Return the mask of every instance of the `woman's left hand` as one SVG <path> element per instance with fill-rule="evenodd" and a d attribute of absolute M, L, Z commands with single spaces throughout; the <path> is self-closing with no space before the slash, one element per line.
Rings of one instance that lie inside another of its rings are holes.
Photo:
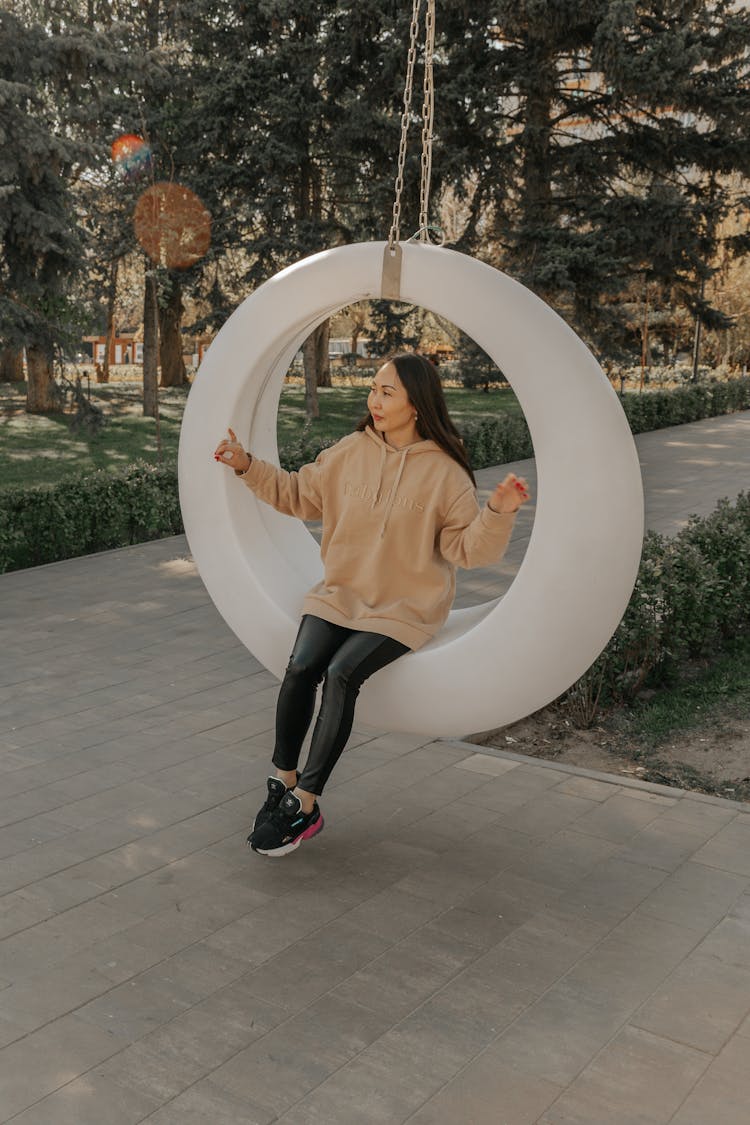
<path fill-rule="evenodd" d="M 241 443 L 239 443 L 233 430 L 228 428 L 229 440 L 224 439 L 218 443 L 213 455 L 215 460 L 219 461 L 238 472 L 245 472 L 249 468 L 252 458 L 244 449 Z"/>
<path fill-rule="evenodd" d="M 503 481 L 496 486 L 488 501 L 488 505 L 492 511 L 501 514 L 510 514 L 516 512 L 521 505 L 529 501 L 530 497 L 527 481 L 523 478 L 519 478 L 510 472 Z"/>

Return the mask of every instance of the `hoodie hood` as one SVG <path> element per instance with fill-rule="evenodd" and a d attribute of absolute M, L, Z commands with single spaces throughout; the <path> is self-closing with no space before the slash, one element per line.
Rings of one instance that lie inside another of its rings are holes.
<path fill-rule="evenodd" d="M 399 458 L 399 462 L 394 483 L 389 492 L 380 532 L 380 539 L 384 537 L 406 462 L 407 457 L 435 451 L 442 453 L 441 447 L 431 439 L 421 439 L 407 446 L 397 449 L 391 445 L 368 425 L 364 431 L 367 435 L 380 449 L 379 465 L 376 482 L 373 483 L 373 497 L 371 505 L 372 510 L 380 500 L 383 482 L 383 478 L 388 456 L 394 456 Z"/>

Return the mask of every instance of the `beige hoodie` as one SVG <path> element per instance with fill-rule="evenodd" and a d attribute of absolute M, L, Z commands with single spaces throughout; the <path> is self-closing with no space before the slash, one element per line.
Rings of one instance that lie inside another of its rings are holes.
<path fill-rule="evenodd" d="M 324 564 L 324 579 L 307 594 L 301 611 L 348 628 L 377 633 L 396 639 L 415 651 L 435 635 L 448 616 L 455 594 L 455 567 L 472 568 L 498 562 L 507 547 L 516 516 L 479 507 L 473 485 L 465 470 L 433 441 L 424 439 L 397 451 L 370 428 L 348 435 L 297 472 L 289 473 L 254 457 L 242 480 L 259 498 L 281 512 L 305 520 L 322 520 L 321 558 Z"/>

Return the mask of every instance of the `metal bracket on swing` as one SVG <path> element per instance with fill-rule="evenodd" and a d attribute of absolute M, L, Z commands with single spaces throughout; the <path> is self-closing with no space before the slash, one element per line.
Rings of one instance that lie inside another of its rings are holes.
<path fill-rule="evenodd" d="M 399 243 L 390 244 L 390 242 L 385 245 L 381 282 L 381 295 L 382 299 L 401 300 L 400 288 L 401 284 L 402 249 Z"/>

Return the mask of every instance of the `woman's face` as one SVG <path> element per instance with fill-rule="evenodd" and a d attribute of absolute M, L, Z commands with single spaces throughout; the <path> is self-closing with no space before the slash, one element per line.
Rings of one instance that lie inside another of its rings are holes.
<path fill-rule="evenodd" d="M 403 430 L 407 430 L 415 425 L 415 408 L 410 402 L 406 391 L 393 364 L 387 363 L 376 373 L 367 401 L 368 408 L 372 417 L 375 430 L 383 434 Z"/>

